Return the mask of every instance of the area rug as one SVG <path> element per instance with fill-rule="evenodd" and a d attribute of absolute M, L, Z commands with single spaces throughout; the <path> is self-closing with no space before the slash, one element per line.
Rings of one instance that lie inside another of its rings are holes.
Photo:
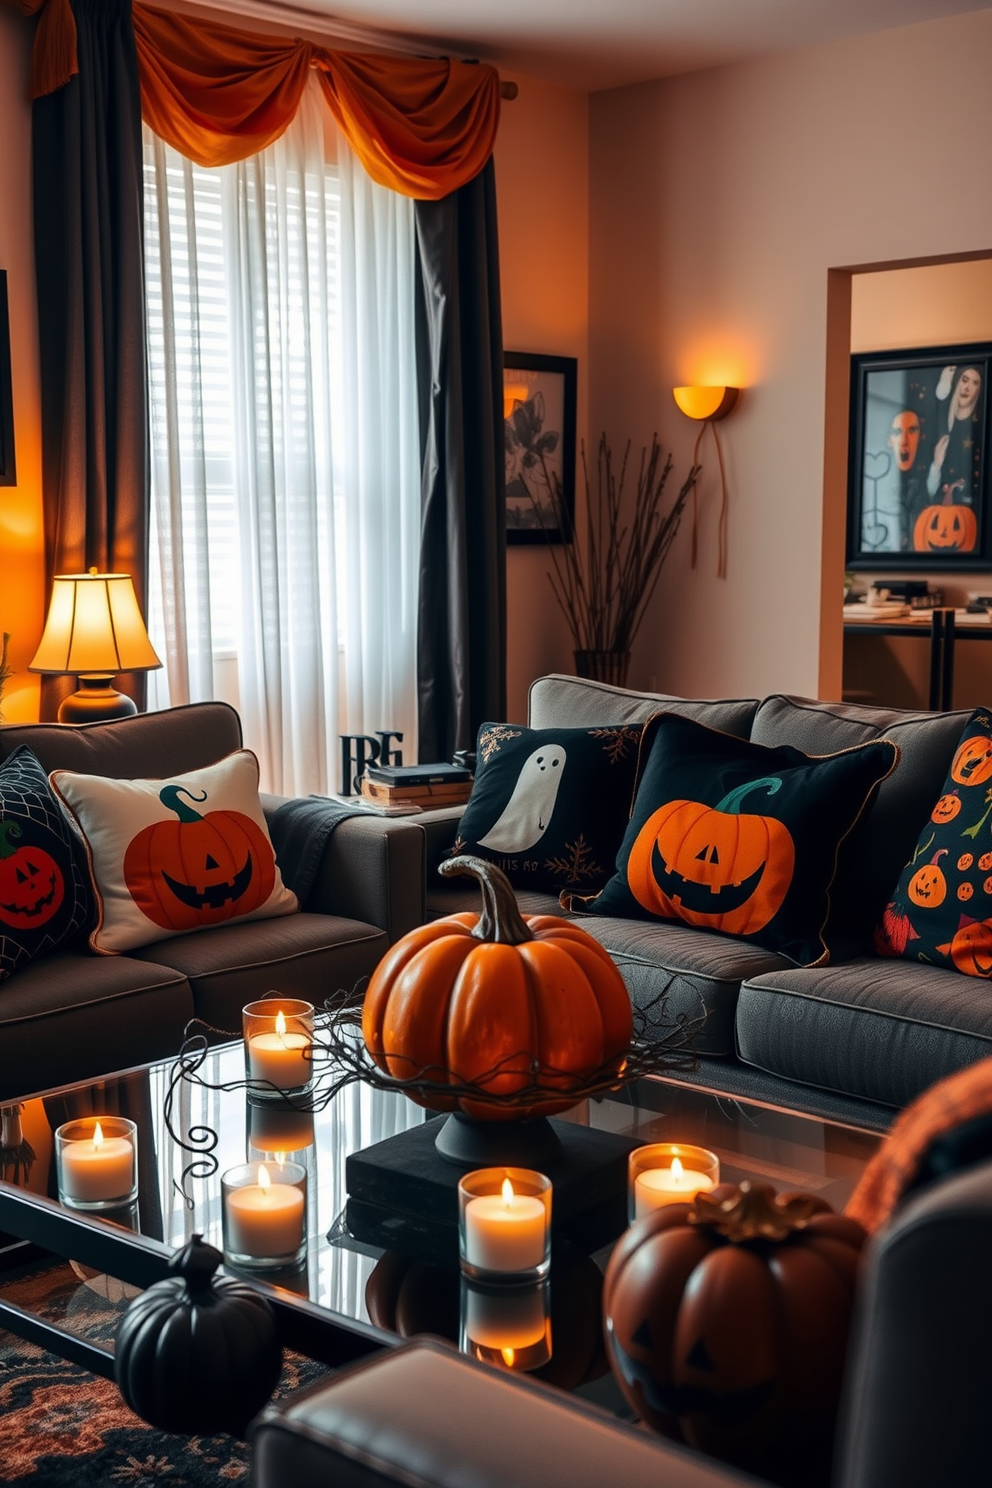
<path fill-rule="evenodd" d="M 247 1484 L 249 1455 L 246 1444 L 230 1437 L 177 1436 L 153 1430 L 126 1408 L 115 1385 L 0 1330 L 0 1484 L 5 1488 L 102 1488 L 161 1484 L 168 1488 L 206 1488 L 211 1485 Z M 108 1343 L 128 1297 L 119 1284 L 97 1276 L 84 1279 L 63 1264 L 2 1287 L 2 1296 L 96 1342 Z M 314 1382 L 328 1371 L 311 1361 L 287 1353 L 276 1399 Z"/>

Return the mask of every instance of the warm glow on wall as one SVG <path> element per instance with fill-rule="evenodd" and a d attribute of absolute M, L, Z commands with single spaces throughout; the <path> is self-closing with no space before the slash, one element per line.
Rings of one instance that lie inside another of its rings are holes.
<path fill-rule="evenodd" d="M 730 386 L 696 386 L 673 387 L 673 396 L 678 407 L 687 416 L 695 420 L 719 420 L 729 414 L 736 404 L 739 394 L 739 388 Z"/>
<path fill-rule="evenodd" d="M 525 382 L 517 385 L 509 384 L 504 384 L 504 419 L 508 418 L 513 410 L 514 404 L 518 402 L 522 403 L 527 401 L 531 392 Z"/>

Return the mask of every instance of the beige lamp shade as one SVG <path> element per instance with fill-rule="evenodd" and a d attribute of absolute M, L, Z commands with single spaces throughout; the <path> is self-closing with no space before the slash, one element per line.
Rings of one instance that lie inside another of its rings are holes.
<path fill-rule="evenodd" d="M 714 421 L 721 419 L 731 412 L 738 400 L 739 388 L 724 386 L 698 386 L 673 387 L 673 394 L 676 404 L 683 413 L 690 418 L 701 421 L 707 420 Z"/>
<path fill-rule="evenodd" d="M 29 669 L 34 672 L 96 676 L 159 668 L 161 663 L 149 640 L 129 574 L 102 574 L 93 569 L 88 574 L 55 576 L 45 631 Z"/>

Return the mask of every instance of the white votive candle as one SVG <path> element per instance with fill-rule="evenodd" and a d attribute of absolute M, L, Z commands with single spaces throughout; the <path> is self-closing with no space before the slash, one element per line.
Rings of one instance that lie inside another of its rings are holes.
<path fill-rule="evenodd" d="M 251 1035 L 248 1046 L 250 1075 L 252 1079 L 266 1082 L 282 1090 L 296 1089 L 308 1085 L 312 1074 L 311 1037 L 305 1032 L 288 1031 L 284 1015 L 281 1011 L 276 1016 L 274 1030 Z"/>
<path fill-rule="evenodd" d="M 505 1179 L 501 1193 L 470 1198 L 465 1207 L 465 1259 L 473 1266 L 485 1271 L 506 1273 L 531 1270 L 541 1265 L 545 1258 L 546 1208 L 539 1198 L 514 1193 L 510 1179 Z"/>
<path fill-rule="evenodd" d="M 670 1167 L 648 1168 L 636 1175 L 634 1187 L 635 1205 L 635 1218 L 640 1218 L 654 1210 L 671 1204 L 689 1202 L 699 1193 L 712 1190 L 715 1186 L 714 1179 L 704 1173 L 685 1167 L 678 1157 L 674 1157 Z"/>
<path fill-rule="evenodd" d="M 303 1244 L 304 1194 L 300 1188 L 285 1183 L 273 1183 L 264 1164 L 259 1166 L 258 1183 L 232 1189 L 225 1194 L 227 1226 L 224 1244 L 230 1253 L 260 1258 L 277 1257 L 295 1254 Z"/>
<path fill-rule="evenodd" d="M 110 1200 L 129 1196 L 133 1187 L 134 1149 L 130 1139 L 123 1136 L 105 1137 L 100 1122 L 96 1121 L 91 1137 L 64 1143 L 61 1156 L 61 1186 L 64 1199 L 85 1203 Z"/>

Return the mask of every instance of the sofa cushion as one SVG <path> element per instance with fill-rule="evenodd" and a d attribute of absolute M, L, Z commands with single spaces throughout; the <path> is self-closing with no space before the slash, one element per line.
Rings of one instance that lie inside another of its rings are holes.
<path fill-rule="evenodd" d="M 920 830 L 937 798 L 968 713 L 922 714 L 774 695 L 760 702 L 751 731 L 752 742 L 768 745 L 789 744 L 808 753 L 824 754 L 885 737 L 899 746 L 899 759 L 895 770 L 881 783 L 869 807 L 842 846 L 835 880 L 828 936 L 841 954 L 864 952 L 871 943 L 871 935 L 905 863 L 909 860 Z"/>
<path fill-rule="evenodd" d="M 529 696 L 529 723 L 533 729 L 591 727 L 606 725 L 641 724 L 658 712 L 675 711 L 741 738 L 747 738 L 758 704 L 756 700 L 688 700 L 657 693 L 637 693 L 600 682 L 568 676 L 552 674 L 536 680 L 531 686 Z"/>
<path fill-rule="evenodd" d="M 208 767 L 157 779 L 117 780 L 60 770 L 52 772 L 52 784 L 74 820 L 85 843 L 98 905 L 96 928 L 89 935 L 92 949 L 107 953 L 126 951 L 185 931 L 202 930 L 236 919 L 258 919 L 294 913 L 299 908 L 295 895 L 284 886 L 258 796 L 258 760 L 252 752 L 243 749 Z"/>
<path fill-rule="evenodd" d="M 249 1002 L 273 993 L 288 993 L 320 1006 L 324 999 L 339 992 L 353 993 L 360 1002 L 366 980 L 388 947 L 388 936 L 377 927 L 332 915 L 302 913 L 268 921 L 243 921 L 214 929 L 208 934 L 194 933 L 160 942 L 135 953 L 142 961 L 172 968 L 189 979 L 196 1015 L 218 1032 L 241 1036 L 243 1007 Z"/>
<path fill-rule="evenodd" d="M 874 935 L 879 954 L 923 961 L 971 976 L 992 977 L 992 831 L 988 826 L 992 811 L 992 714 L 981 708 L 966 722 L 950 768 L 909 861 L 905 865 Z"/>
<path fill-rule="evenodd" d="M 743 741 L 672 713 L 656 716 L 645 728 L 640 757 L 647 757 L 617 863 L 617 873 L 600 895 L 585 904 L 593 914 L 670 919 L 736 936 L 802 965 L 824 960 L 830 951 L 824 933 L 839 843 L 858 818 L 873 787 L 894 767 L 898 749 L 887 741 L 877 741 L 814 759 L 789 745 L 771 748 Z"/>
<path fill-rule="evenodd" d="M 987 985 L 942 969 L 873 958 L 859 958 L 843 965 L 765 973 L 748 979 L 741 988 L 737 1010 L 738 1057 L 762 1070 L 794 1081 L 898 1107 L 904 1105 L 941 1077 L 992 1053 L 992 1004 Z"/>
<path fill-rule="evenodd" d="M 42 767 L 28 746 L 20 746 L 0 766 L 0 983 L 38 956 L 44 955 L 74 940 L 93 920 L 93 903 L 80 853 Z"/>
<path fill-rule="evenodd" d="M 451 853 L 473 852 L 497 864 L 515 886 L 555 892 L 566 889 L 595 894 L 611 877 L 632 802 L 641 726 L 631 725 L 535 730 L 509 724 L 485 724 L 478 730 L 476 775 Z"/>
<path fill-rule="evenodd" d="M 129 957 L 99 957 L 87 952 L 59 952 L 27 965 L 3 987 L 0 1047 L 0 1100 L 12 1099 L 72 1081 L 88 1079 L 174 1054 L 179 1049 L 185 1025 L 194 1013 L 192 993 L 185 976 L 171 968 L 145 964 Z"/>
<path fill-rule="evenodd" d="M 702 1057 L 721 1057 L 734 1052 L 734 1024 L 739 987 L 744 979 L 783 968 L 787 964 L 782 958 L 743 941 L 668 922 L 653 923 L 617 917 L 577 916 L 561 909 L 553 896 L 518 891 L 517 901 L 524 915 L 552 914 L 576 920 L 610 952 L 629 991 L 633 1005 L 644 1014 L 646 1038 L 654 1031 L 663 1036 L 675 1023 L 684 1023 L 690 1033 L 693 1052 Z M 428 918 L 479 909 L 479 891 L 454 887 L 434 890 L 428 895 Z"/>
<path fill-rule="evenodd" d="M 243 743 L 239 715 L 226 703 L 206 702 L 166 709 L 111 721 L 76 726 L 51 723 L 0 726 L 0 760 L 25 743 L 35 752 L 47 773 L 63 767 L 80 773 L 120 778 L 145 776 L 167 778 L 171 773 L 201 768 L 239 749 Z"/>

